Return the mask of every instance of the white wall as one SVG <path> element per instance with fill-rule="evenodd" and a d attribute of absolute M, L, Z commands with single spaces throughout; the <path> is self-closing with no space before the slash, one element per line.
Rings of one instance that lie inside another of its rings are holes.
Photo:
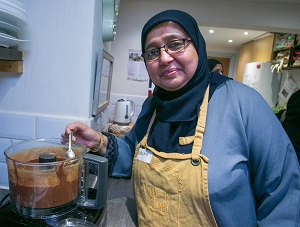
<path fill-rule="evenodd" d="M 80 0 L 74 1 L 52 1 L 24 0 L 28 14 L 28 25 L 24 30 L 23 37 L 31 41 L 19 48 L 24 51 L 24 73 L 19 76 L 11 76 L 1 72 L 1 82 L 2 85 L 0 90 L 2 98 L 1 103 L 1 110 L 52 115 L 62 115 L 69 116 L 76 115 L 80 117 L 85 117 L 89 115 L 90 107 L 90 93 L 85 91 L 91 89 L 91 71 L 92 47 L 94 7 L 94 1 L 89 1 L 84 4 L 80 4 Z"/>
<path fill-rule="evenodd" d="M 107 110 L 97 117 L 92 119 L 92 104 L 96 57 L 96 53 L 103 48 L 102 35 L 102 1 L 96 0 L 83 1 L 79 0 L 20 0 L 27 7 L 28 17 L 28 25 L 22 31 L 19 38 L 31 40 L 18 48 L 24 52 L 24 72 L 20 75 L 4 73 L 0 73 L 0 172 L 4 174 L 0 178 L 0 187 L 7 187 L 6 165 L 3 153 L 4 149 L 16 141 L 27 139 L 46 138 L 59 138 L 67 123 L 77 120 L 81 121 L 98 129 L 103 120 L 108 120 L 108 114 Z"/>

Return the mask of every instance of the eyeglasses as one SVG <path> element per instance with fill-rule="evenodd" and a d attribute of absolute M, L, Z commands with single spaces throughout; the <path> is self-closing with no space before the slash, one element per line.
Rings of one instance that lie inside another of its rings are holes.
<path fill-rule="evenodd" d="M 158 48 L 153 49 L 149 50 L 142 54 L 143 58 L 147 61 L 154 61 L 159 59 L 161 54 L 161 48 L 165 48 L 163 49 L 170 55 L 178 53 L 183 52 L 191 40 L 191 38 L 185 38 L 181 39 L 177 39 L 170 42 Z"/>

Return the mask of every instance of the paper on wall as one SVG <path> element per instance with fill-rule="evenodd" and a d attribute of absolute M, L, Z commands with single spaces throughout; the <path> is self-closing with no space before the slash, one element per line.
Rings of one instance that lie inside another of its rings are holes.
<path fill-rule="evenodd" d="M 142 51 L 137 49 L 129 49 L 128 62 L 128 72 L 127 79 L 131 80 L 142 81 L 148 81 L 149 78 L 148 73 L 145 66 L 144 60 L 142 56 Z"/>

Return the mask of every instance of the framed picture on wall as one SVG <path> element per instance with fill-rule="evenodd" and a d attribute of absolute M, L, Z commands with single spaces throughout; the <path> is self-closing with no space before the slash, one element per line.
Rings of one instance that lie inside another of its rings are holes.
<path fill-rule="evenodd" d="M 114 59 L 107 51 L 103 50 L 102 53 L 99 53 L 96 66 L 95 82 L 94 86 L 93 105 L 93 109 L 92 114 L 93 116 L 97 115 L 101 112 L 109 105 L 110 97 L 111 84 Z"/>

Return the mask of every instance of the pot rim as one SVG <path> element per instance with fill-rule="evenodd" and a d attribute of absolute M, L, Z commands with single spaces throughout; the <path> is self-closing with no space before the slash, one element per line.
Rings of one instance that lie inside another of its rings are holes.
<path fill-rule="evenodd" d="M 44 163 L 38 163 L 24 162 L 16 160 L 11 158 L 7 153 L 9 150 L 18 145 L 19 145 L 32 142 L 43 143 L 48 143 L 50 146 L 51 144 L 65 146 L 68 150 L 68 141 L 66 141 L 61 138 L 42 138 L 38 139 L 24 140 L 13 144 L 8 147 L 4 150 L 4 154 L 7 159 L 15 163 L 24 165 L 33 166 L 45 166 L 50 165 L 48 164 L 54 165 L 62 163 L 66 163 L 76 161 L 81 158 L 83 157 L 83 156 L 87 151 L 87 147 L 83 144 L 76 142 L 72 142 L 72 147 L 76 146 L 82 148 L 83 152 L 82 152 L 77 156 L 71 159 L 67 159 L 59 161 Z M 20 151 L 26 150 L 31 148 L 23 148 L 25 149 L 20 149 Z M 46 145 L 45 146 L 41 146 L 41 147 L 45 147 Z M 30 147 L 33 148 L 35 147 Z"/>

